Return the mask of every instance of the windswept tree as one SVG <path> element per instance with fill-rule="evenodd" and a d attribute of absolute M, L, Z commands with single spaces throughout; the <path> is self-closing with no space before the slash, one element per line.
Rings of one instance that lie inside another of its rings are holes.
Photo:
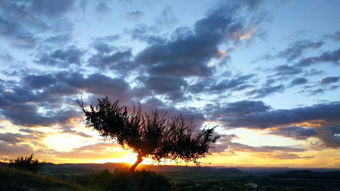
<path fill-rule="evenodd" d="M 174 117 L 169 117 L 165 114 L 161 114 L 156 110 L 150 114 L 141 111 L 141 107 L 134 108 L 132 112 L 128 111 L 126 106 L 120 106 L 118 101 L 112 102 L 107 98 L 98 99 L 98 104 L 94 106 L 92 105 L 88 108 L 85 107 L 83 102 L 78 102 L 86 117 L 87 126 L 92 127 L 98 131 L 104 137 L 110 138 L 116 141 L 123 147 L 128 146 L 137 154 L 137 161 L 130 167 L 130 171 L 134 172 L 137 166 L 142 162 L 144 157 L 149 157 L 159 162 L 163 159 L 180 160 L 187 162 L 193 162 L 199 164 L 198 159 L 206 156 L 210 147 L 218 138 L 214 133 L 214 128 L 208 128 L 194 133 L 194 127 L 192 123 L 187 124 L 181 114 Z"/>

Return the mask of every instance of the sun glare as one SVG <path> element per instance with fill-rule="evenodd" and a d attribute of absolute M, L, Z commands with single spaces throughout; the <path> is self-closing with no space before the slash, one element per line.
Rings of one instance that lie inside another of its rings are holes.
<path fill-rule="evenodd" d="M 91 144 L 88 139 L 85 138 L 77 135 L 69 134 L 52 134 L 54 135 L 47 136 L 43 141 L 46 146 L 51 149 L 61 152 L 69 152 L 73 150 L 74 149 L 87 145 Z"/>

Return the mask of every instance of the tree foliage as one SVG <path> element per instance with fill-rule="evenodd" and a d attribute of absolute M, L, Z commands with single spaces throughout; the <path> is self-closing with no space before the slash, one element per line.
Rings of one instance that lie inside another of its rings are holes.
<path fill-rule="evenodd" d="M 154 160 L 160 162 L 162 159 L 181 160 L 198 164 L 197 159 L 207 156 L 210 144 L 216 141 L 219 137 L 214 135 L 214 128 L 208 128 L 194 134 L 194 127 L 192 123 L 187 124 L 181 114 L 174 117 L 169 117 L 165 114 L 161 114 L 156 110 L 149 114 L 142 111 L 141 107 L 135 108 L 130 113 L 126 106 L 119 106 L 119 101 L 112 102 L 107 98 L 98 99 L 98 105 L 91 105 L 87 110 L 82 102 L 78 102 L 86 117 L 87 125 L 97 130 L 102 136 L 110 138 L 117 141 L 120 145 L 130 147 L 138 154 L 136 163 L 130 169 L 132 172 L 141 163 L 144 157 L 150 157 Z"/>
<path fill-rule="evenodd" d="M 16 168 L 21 170 L 28 171 L 35 173 L 39 172 L 41 168 L 41 164 L 42 165 L 37 159 L 33 159 L 33 154 L 29 155 L 31 156 L 23 157 L 18 157 L 17 159 L 9 161 L 9 167 L 12 168 Z"/>

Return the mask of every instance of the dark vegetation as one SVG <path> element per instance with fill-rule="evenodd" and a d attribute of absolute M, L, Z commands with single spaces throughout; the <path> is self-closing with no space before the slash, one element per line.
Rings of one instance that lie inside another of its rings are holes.
<path fill-rule="evenodd" d="M 152 190 L 187 191 L 213 191 L 217 190 L 238 191 L 340 191 L 340 171 L 332 170 L 298 170 L 282 171 L 282 169 L 265 169 L 259 170 L 247 169 L 203 167 L 167 166 L 160 167 L 156 166 L 143 166 L 132 174 L 124 164 L 64 164 L 60 165 L 48 164 L 43 164 L 39 174 L 6 167 L 0 167 L 0 190 L 77 190 L 108 191 L 112 190 L 125 191 L 137 190 L 142 191 Z M 313 173 L 313 177 L 309 176 Z"/>
<path fill-rule="evenodd" d="M 41 168 L 41 164 L 37 159 L 33 159 L 33 154 L 29 155 L 31 156 L 25 157 L 20 157 L 14 160 L 12 160 L 10 161 L 8 166 L 11 168 L 14 168 L 19 169 L 24 171 L 28 171 L 34 173 L 35 173 L 39 172 Z"/>
<path fill-rule="evenodd" d="M 131 172 L 135 171 L 136 167 L 142 162 L 144 157 L 149 157 L 159 162 L 163 159 L 180 160 L 187 162 L 193 162 L 199 165 L 198 159 L 207 156 L 210 146 L 210 144 L 215 142 L 219 138 L 214 133 L 214 128 L 208 128 L 194 133 L 194 127 L 192 123 L 187 123 L 181 115 L 173 117 L 169 117 L 165 114 L 161 114 L 156 110 L 150 114 L 142 112 L 141 107 L 133 108 L 133 112 L 129 112 L 126 106 L 119 106 L 119 101 L 111 102 L 107 97 L 102 99 L 98 99 L 98 104 L 94 106 L 90 104 L 90 109 L 87 110 L 82 102 L 77 101 L 83 111 L 86 118 L 87 125 L 97 130 L 103 137 L 107 137 L 117 141 L 122 147 L 127 146 L 133 149 L 134 152 L 138 154 L 137 160 L 130 168 Z"/>

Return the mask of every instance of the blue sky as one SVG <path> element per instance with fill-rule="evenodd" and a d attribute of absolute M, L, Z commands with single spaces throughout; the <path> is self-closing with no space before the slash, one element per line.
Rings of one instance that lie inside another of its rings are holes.
<path fill-rule="evenodd" d="M 250 165 L 245 162 L 254 158 L 264 161 L 256 163 L 261 166 L 267 163 L 285 166 L 296 160 L 298 165 L 307 164 L 312 167 L 337 167 L 340 163 L 339 149 L 340 145 L 340 99 L 340 27 L 338 23 L 340 2 L 336 0 L 321 1 L 315 0 L 281 0 L 277 1 L 253 0 L 190 1 L 112 0 L 87 1 L 83 0 L 45 0 L 0 0 L 0 148 L 0 159 L 4 160 L 26 153 L 35 153 L 43 159 L 58 162 L 94 162 L 98 161 L 82 152 L 84 148 L 94 151 L 116 146 L 103 144 L 97 133 L 84 127 L 82 114 L 76 103 L 76 99 L 82 99 L 89 104 L 95 104 L 97 98 L 108 96 L 124 105 L 130 106 L 140 102 L 147 112 L 156 108 L 171 115 L 181 113 L 188 119 L 194 119 L 198 127 L 206 125 L 218 125 L 218 132 L 222 137 L 209 159 L 217 165 L 224 165 L 223 161 L 237 165 Z M 111 161 L 128 156 L 122 155 L 103 155 L 99 161 Z M 70 144 L 56 146 L 52 142 L 64 141 Z M 243 158 L 244 163 L 234 162 Z M 328 165 L 323 164 L 323 160 L 329 161 Z"/>

